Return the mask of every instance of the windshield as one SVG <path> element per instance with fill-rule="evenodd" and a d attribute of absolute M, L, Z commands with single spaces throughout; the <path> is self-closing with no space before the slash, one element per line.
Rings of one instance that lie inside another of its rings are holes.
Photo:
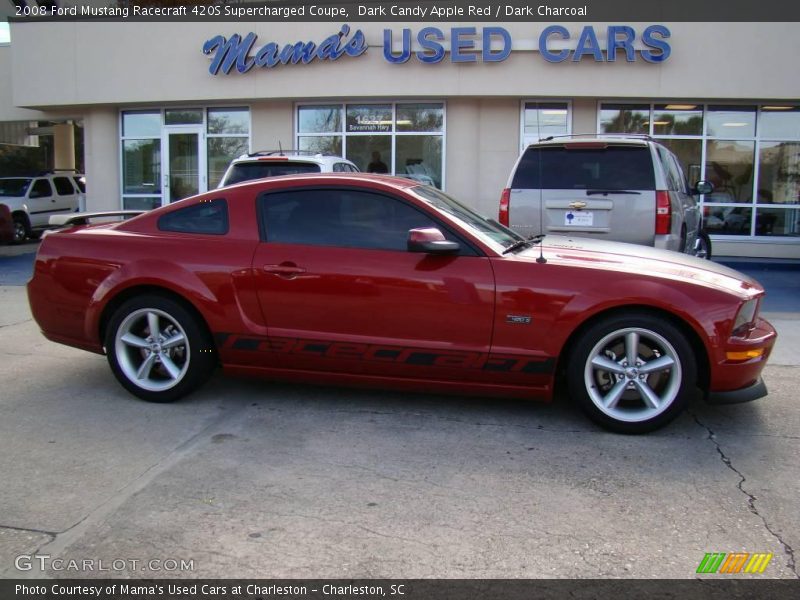
<path fill-rule="evenodd" d="M 453 218 L 475 235 L 486 241 L 501 245 L 504 249 L 523 238 L 496 221 L 487 218 L 469 208 L 437 189 L 429 186 L 416 186 L 412 191 L 437 209 Z"/>
<path fill-rule="evenodd" d="M 313 173 L 317 173 L 322 170 L 318 164 L 303 162 L 279 161 L 258 161 L 256 162 L 245 162 L 239 163 L 233 166 L 227 179 L 224 185 L 230 185 L 250 180 L 287 175 Z"/>
<path fill-rule="evenodd" d="M 31 178 L 4 178 L 0 180 L 0 196 L 5 197 L 24 197 L 32 180 Z"/>

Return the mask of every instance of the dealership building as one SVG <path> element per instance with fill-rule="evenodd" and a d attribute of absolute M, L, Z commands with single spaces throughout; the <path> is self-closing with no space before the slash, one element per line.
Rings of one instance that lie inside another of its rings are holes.
<path fill-rule="evenodd" d="M 214 21 L 210 19 L 190 22 L 82 21 L 15 21 L 10 24 L 10 43 L 0 45 L 0 148 L 6 152 L 49 144 L 48 167 L 84 169 L 87 179 L 87 210 L 146 209 L 216 187 L 230 160 L 241 153 L 281 148 L 341 154 L 366 170 L 377 154 L 390 172 L 432 183 L 482 212 L 496 217 L 500 195 L 519 153 L 527 144 L 551 135 L 633 133 L 650 135 L 675 151 L 690 182 L 705 179 L 715 183 L 715 192 L 703 198 L 705 221 L 718 255 L 800 259 L 800 79 L 797 75 L 800 40 L 797 23 L 585 22 L 365 22 L 343 19 L 324 22 Z"/>

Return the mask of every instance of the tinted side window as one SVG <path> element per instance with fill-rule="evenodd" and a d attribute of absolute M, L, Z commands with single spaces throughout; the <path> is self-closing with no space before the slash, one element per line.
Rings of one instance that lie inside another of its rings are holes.
<path fill-rule="evenodd" d="M 528 148 L 524 153 L 513 178 L 512 185 L 513 189 L 574 189 L 578 190 L 591 189 L 614 190 L 655 190 L 654 172 L 650 150 L 645 146 L 609 146 L 593 148 L 566 145 L 562 146 Z"/>
<path fill-rule="evenodd" d="M 408 230 L 421 227 L 440 227 L 429 217 L 415 208 L 397 199 L 366 191 L 343 189 L 325 189 L 321 190 L 301 190 L 273 193 L 262 196 L 260 211 L 267 242 L 402 251 L 407 251 Z"/>
<path fill-rule="evenodd" d="M 675 156 L 670 153 L 670 157 L 675 176 L 678 181 L 678 189 L 684 193 L 689 194 L 689 187 L 688 182 L 681 166 L 679 162 Z"/>
<path fill-rule="evenodd" d="M 209 202 L 203 202 L 184 208 L 173 211 L 160 217 L 158 221 L 158 230 L 185 233 L 221 235 L 227 233 L 229 229 L 227 204 L 225 200 L 220 199 Z"/>
<path fill-rule="evenodd" d="M 333 172 L 349 172 L 349 170 L 348 166 L 344 163 L 335 163 L 333 166 Z"/>
<path fill-rule="evenodd" d="M 679 179 L 677 178 L 670 154 L 666 149 L 660 146 L 656 146 L 659 158 L 663 168 L 666 179 L 667 186 L 670 191 L 680 191 L 680 186 Z"/>
<path fill-rule="evenodd" d="M 71 195 L 75 194 L 75 190 L 69 178 L 65 177 L 55 177 L 53 180 L 56 190 L 59 195 Z"/>
<path fill-rule="evenodd" d="M 44 179 L 39 179 L 35 181 L 35 182 L 31 191 L 30 196 L 31 198 L 38 197 L 47 197 L 52 196 L 52 188 L 48 180 Z"/>

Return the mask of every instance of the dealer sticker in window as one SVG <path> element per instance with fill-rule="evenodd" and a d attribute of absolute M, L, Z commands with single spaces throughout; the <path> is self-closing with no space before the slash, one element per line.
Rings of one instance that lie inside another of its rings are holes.
<path fill-rule="evenodd" d="M 565 216 L 565 226 L 588 227 L 593 226 L 593 213 L 585 211 L 568 211 Z"/>

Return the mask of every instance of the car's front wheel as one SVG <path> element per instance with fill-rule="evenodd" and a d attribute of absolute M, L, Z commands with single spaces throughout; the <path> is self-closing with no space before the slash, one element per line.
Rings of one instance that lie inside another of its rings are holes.
<path fill-rule="evenodd" d="M 175 400 L 189 393 L 201 385 L 213 371 L 216 359 L 213 344 L 203 324 L 180 303 L 172 299 L 156 295 L 145 295 L 128 300 L 115 311 L 108 324 L 105 343 L 108 360 L 114 374 L 120 383 L 131 393 L 145 400 L 155 402 L 167 402 Z"/>
<path fill-rule="evenodd" d="M 569 392 L 590 418 L 607 429 L 622 433 L 643 433 L 663 427 L 683 411 L 696 387 L 696 370 L 693 352 L 684 334 L 668 320 L 646 313 L 620 314 L 601 320 L 583 333 L 574 347 L 567 370 Z"/>
<path fill-rule="evenodd" d="M 710 260 L 712 257 L 712 245 L 710 237 L 704 229 L 698 232 L 695 244 L 694 253 L 697 257 Z"/>

